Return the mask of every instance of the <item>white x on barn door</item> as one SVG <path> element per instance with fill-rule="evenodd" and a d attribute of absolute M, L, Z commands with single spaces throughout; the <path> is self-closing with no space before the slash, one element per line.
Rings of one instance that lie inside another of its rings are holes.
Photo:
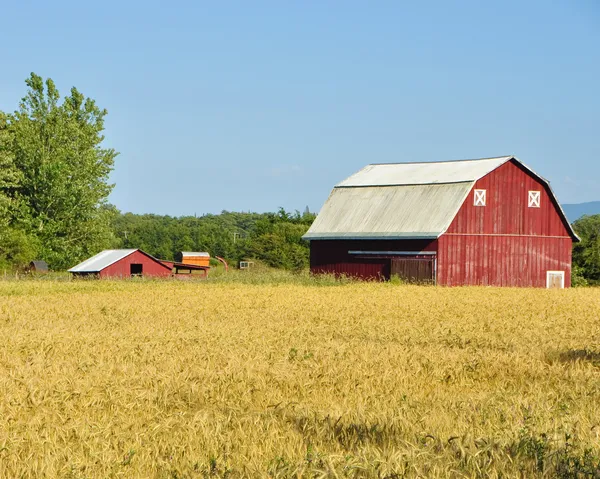
<path fill-rule="evenodd" d="M 486 190 L 484 189 L 478 189 L 474 190 L 474 205 L 477 206 L 485 206 L 486 204 Z"/>
<path fill-rule="evenodd" d="M 528 200 L 528 206 L 531 207 L 535 207 L 539 208 L 540 206 L 540 191 L 529 191 Z"/>

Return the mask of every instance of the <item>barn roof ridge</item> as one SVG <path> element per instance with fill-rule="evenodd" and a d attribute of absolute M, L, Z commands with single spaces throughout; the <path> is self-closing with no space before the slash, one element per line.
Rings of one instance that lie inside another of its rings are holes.
<path fill-rule="evenodd" d="M 394 184 L 363 185 L 337 185 L 333 187 L 338 189 L 345 188 L 386 188 L 403 187 L 418 186 L 441 185 L 463 184 L 470 183 L 470 184 L 474 183 L 474 180 L 461 180 L 457 181 L 437 182 L 426 183 Z"/>
<path fill-rule="evenodd" d="M 474 160 L 460 160 L 433 162 L 414 162 L 369 164 L 334 186 L 337 187 L 374 186 L 395 186 L 460 183 L 469 181 L 473 182 L 484 176 L 510 160 L 514 159 L 520 163 L 520 161 L 514 156 L 486 158 Z"/>
<path fill-rule="evenodd" d="M 458 163 L 456 162 L 475 162 L 480 161 L 502 159 L 507 158 L 505 159 L 517 158 L 513 155 L 502 155 L 498 156 L 480 158 L 460 159 L 450 160 L 428 161 L 401 162 L 389 162 L 375 163 L 371 163 L 366 166 L 374 165 L 372 166 L 383 165 L 388 165 L 421 164 Z"/>

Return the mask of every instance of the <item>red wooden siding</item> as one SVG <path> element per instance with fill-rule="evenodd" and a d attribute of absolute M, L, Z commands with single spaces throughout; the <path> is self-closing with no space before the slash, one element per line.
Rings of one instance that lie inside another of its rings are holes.
<path fill-rule="evenodd" d="M 311 272 L 318 274 L 324 273 L 348 276 L 365 279 L 388 279 L 390 275 L 390 260 L 391 256 L 383 254 L 376 257 L 368 257 L 356 255 L 350 255 L 348 251 L 413 251 L 417 253 L 421 251 L 436 251 L 437 240 L 312 240 L 310 246 L 310 256 Z"/>
<path fill-rule="evenodd" d="M 509 161 L 477 181 L 445 234 L 440 237 L 438 253 L 438 284 L 449 285 L 481 285 L 546 287 L 546 271 L 551 270 L 565 271 L 565 288 L 570 285 L 572 239 L 546 187 L 515 162 Z M 486 189 L 486 206 L 474 206 L 474 189 Z M 540 191 L 540 208 L 528 207 L 529 190 Z"/>
<path fill-rule="evenodd" d="M 130 264 L 143 264 L 143 276 L 162 277 L 167 277 L 171 275 L 171 269 L 149 256 L 143 253 L 138 250 L 122 259 L 103 269 L 100 273 L 100 278 L 107 278 L 111 277 L 122 278 L 130 277 Z"/>
<path fill-rule="evenodd" d="M 437 274 L 438 284 L 450 286 L 473 285 L 511 286 L 518 287 L 546 287 L 546 272 L 550 270 L 565 271 L 565 288 L 571 284 L 571 252 L 572 242 L 571 238 L 561 238 L 513 236 L 453 235 L 443 235 L 438 241 L 438 267 Z"/>
<path fill-rule="evenodd" d="M 506 234 L 569 237 L 569 234 L 545 186 L 521 167 L 513 161 L 509 161 L 476 182 L 445 234 Z M 528 208 L 528 194 L 529 190 L 540 191 L 540 208 Z M 486 206 L 474 206 L 474 189 L 486 189 Z"/>

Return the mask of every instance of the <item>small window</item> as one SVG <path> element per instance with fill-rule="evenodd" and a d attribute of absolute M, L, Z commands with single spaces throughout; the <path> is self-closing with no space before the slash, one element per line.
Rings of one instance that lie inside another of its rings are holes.
<path fill-rule="evenodd" d="M 540 206 L 540 191 L 529 191 L 528 196 L 528 207 L 539 208 Z"/>
<path fill-rule="evenodd" d="M 485 206 L 486 204 L 486 190 L 484 189 L 475 189 L 474 192 L 474 206 Z"/>
<path fill-rule="evenodd" d="M 133 277 L 137 276 L 141 276 L 143 272 L 143 265 L 141 264 L 132 264 L 134 263 L 130 264 L 130 275 Z"/>

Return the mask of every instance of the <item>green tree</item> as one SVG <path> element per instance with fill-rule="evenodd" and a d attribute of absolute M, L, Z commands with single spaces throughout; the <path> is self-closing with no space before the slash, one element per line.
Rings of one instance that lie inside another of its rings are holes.
<path fill-rule="evenodd" d="M 8 116 L 0 111 L 0 267 L 4 268 L 16 266 L 23 266 L 35 256 L 37 249 L 37 245 L 34 239 L 27 236 L 27 234 L 18 227 L 17 221 L 19 217 L 19 203 L 16 196 L 21 182 L 21 176 L 19 170 L 15 167 L 13 150 L 14 146 L 14 136 L 8 127 Z"/>
<path fill-rule="evenodd" d="M 20 182 L 20 175 L 14 164 L 13 143 L 13 134 L 8 130 L 7 115 L 0 111 L 0 228 L 7 228 L 14 218 L 16 205 L 15 194 Z"/>
<path fill-rule="evenodd" d="M 107 111 L 99 108 L 93 100 L 85 97 L 74 87 L 61 103 L 59 92 L 51 79 L 44 80 L 33 72 L 26 82 L 29 91 L 22 100 L 18 111 L 9 117 L 9 130 L 13 136 L 14 164 L 21 174 L 18 196 L 24 206 L 20 222 L 28 234 L 38 239 L 41 246 L 40 256 L 47 260 L 55 268 L 67 267 L 109 245 L 113 240 L 110 224 L 115 211 L 107 205 L 106 200 L 113 186 L 107 182 L 117 154 L 114 150 L 102 147 L 104 122 Z"/>
<path fill-rule="evenodd" d="M 592 283 L 600 284 L 600 215 L 595 215 L 591 216 L 584 216 L 573 223 L 573 227 L 582 241 L 574 244 L 573 251 L 573 267 L 582 275 L 584 279 Z"/>
<path fill-rule="evenodd" d="M 185 217 L 175 218 L 170 216 L 123 214 L 114 217 L 113 227 L 122 247 L 140 248 L 157 257 L 165 259 L 172 259 L 177 251 L 207 251 L 213 256 L 222 256 L 233 264 L 242 259 L 258 259 L 273 267 L 292 269 L 302 269 L 308 265 L 309 252 L 308 243 L 301 238 L 316 216 L 308 212 L 301 215 L 297 212 L 291 213 L 281 209 L 276 213 L 240 213 L 224 211 L 218 215 L 206 215 L 199 217 Z"/>
<path fill-rule="evenodd" d="M 316 217 L 308 211 L 301 215 L 298 211 L 290 213 L 281 208 L 277 213 L 267 213 L 255 222 L 250 230 L 250 234 L 245 244 L 244 256 L 261 260 L 270 266 L 287 269 L 299 270 L 309 266 L 309 250 L 308 243 L 302 239 L 302 235 L 306 232 Z"/>

